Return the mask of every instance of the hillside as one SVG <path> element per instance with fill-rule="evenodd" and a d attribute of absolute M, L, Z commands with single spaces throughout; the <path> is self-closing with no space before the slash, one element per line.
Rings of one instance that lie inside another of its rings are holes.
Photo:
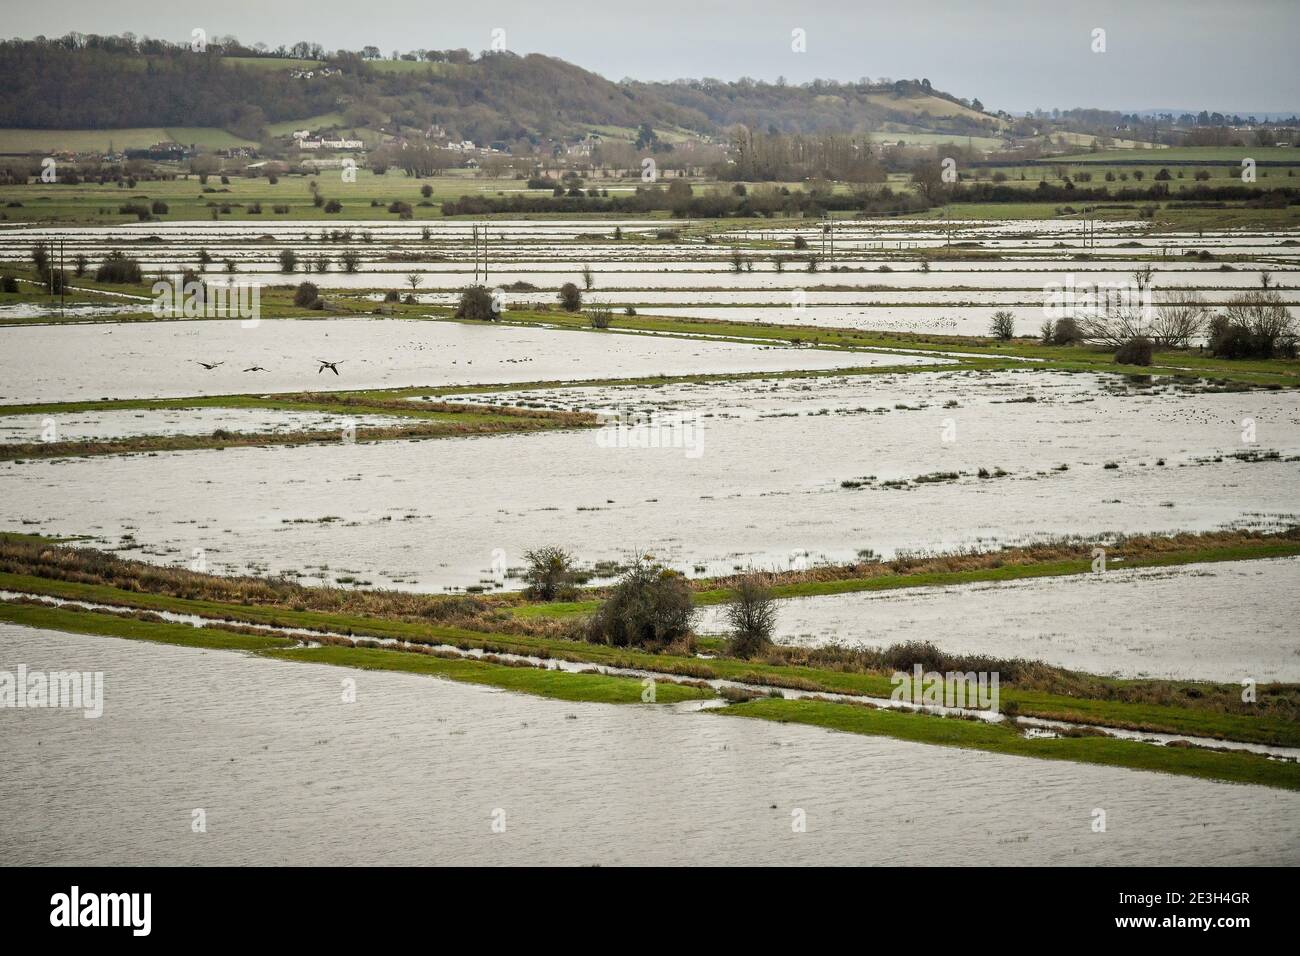
<path fill-rule="evenodd" d="M 324 115 L 338 116 L 340 126 L 398 129 L 441 127 L 452 135 L 481 142 L 563 140 L 600 128 L 626 130 L 649 124 L 656 129 L 714 135 L 739 122 L 758 129 L 805 133 L 903 130 L 971 135 L 996 133 L 1002 122 L 914 80 L 883 87 L 818 81 L 804 86 L 740 82 L 615 83 L 567 62 L 539 54 L 486 53 L 474 58 L 465 51 L 426 54 L 426 59 L 378 60 L 343 51 L 317 58 L 228 55 L 213 46 L 203 53 L 159 42 L 90 37 L 76 45 L 63 41 L 0 41 L 0 128 L 15 130 L 128 130 L 207 126 L 250 141 L 303 120 Z"/>

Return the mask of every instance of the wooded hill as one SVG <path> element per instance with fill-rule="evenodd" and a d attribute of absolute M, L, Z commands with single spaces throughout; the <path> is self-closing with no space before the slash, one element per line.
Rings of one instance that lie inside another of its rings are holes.
<path fill-rule="evenodd" d="M 825 82 L 794 86 L 740 81 L 614 82 L 562 60 L 537 54 L 484 53 L 474 58 L 466 51 L 423 51 L 420 59 L 379 60 L 344 51 L 309 58 L 250 54 L 250 50 L 209 45 L 203 53 L 160 41 L 75 35 L 58 40 L 0 41 L 0 127 L 30 129 L 120 129 L 136 127 L 219 127 L 252 139 L 262 139 L 268 125 L 337 114 L 348 127 L 424 130 L 436 125 L 452 136 L 478 142 L 570 139 L 604 129 L 634 130 L 646 123 L 658 130 L 717 135 L 739 122 L 764 131 L 857 133 L 893 129 L 975 135 L 995 133 L 1004 123 L 918 80 L 882 85 Z"/>

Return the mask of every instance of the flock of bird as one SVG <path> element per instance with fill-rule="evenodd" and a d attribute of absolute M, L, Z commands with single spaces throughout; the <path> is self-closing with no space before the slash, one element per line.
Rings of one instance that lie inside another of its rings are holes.
<path fill-rule="evenodd" d="M 346 360 L 328 361 L 318 359 L 318 374 L 328 368 L 337 376 L 341 375 L 337 366 Z M 225 364 L 225 361 L 210 363 L 208 362 L 198 361 L 195 363 L 200 365 L 206 370 L 213 370 Z M 269 370 L 259 365 L 255 365 L 241 370 L 244 372 L 264 372 Z"/>

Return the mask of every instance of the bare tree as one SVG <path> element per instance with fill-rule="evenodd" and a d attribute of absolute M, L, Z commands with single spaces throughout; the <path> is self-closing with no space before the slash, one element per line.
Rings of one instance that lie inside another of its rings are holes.
<path fill-rule="evenodd" d="M 1231 301 L 1224 309 L 1221 317 L 1229 329 L 1239 329 L 1249 343 L 1249 351 L 1257 357 L 1293 356 L 1300 331 L 1295 318 L 1276 290 L 1247 293 Z"/>
<path fill-rule="evenodd" d="M 992 336 L 1000 340 L 1007 341 L 1014 337 L 1015 331 L 1015 321 L 1014 314 L 1007 310 L 999 310 L 992 315 L 990 331 Z"/>
<path fill-rule="evenodd" d="M 1193 292 L 1162 293 L 1148 332 L 1148 337 L 1160 346 L 1185 348 L 1204 331 L 1208 318 L 1208 310 L 1200 293 Z"/>
<path fill-rule="evenodd" d="M 735 596 L 726 609 L 725 616 L 732 630 L 731 653 L 741 657 L 751 657 L 765 649 L 771 642 L 772 634 L 775 628 L 777 605 L 766 575 L 750 574 L 741 578 L 735 587 Z"/>

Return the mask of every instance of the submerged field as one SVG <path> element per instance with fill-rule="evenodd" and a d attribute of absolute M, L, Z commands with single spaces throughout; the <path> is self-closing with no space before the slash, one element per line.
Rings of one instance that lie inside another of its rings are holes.
<path fill-rule="evenodd" d="M 338 669 L 0 626 L 0 646 L 34 666 L 74 666 L 116 674 L 111 705 L 99 723 L 71 715 L 19 712 L 14 758 L 30 769 L 3 777 L 0 798 L 8 823 L 0 837 L 0 856 L 10 862 L 79 862 L 85 840 L 95 839 L 103 864 L 387 863 L 450 864 L 487 861 L 544 864 L 685 863 L 704 854 L 718 863 L 899 863 L 902 857 L 996 863 L 1093 864 L 1172 860 L 1192 864 L 1294 862 L 1300 797 L 1295 793 L 993 754 L 961 753 L 880 737 L 856 737 L 803 726 L 707 717 L 666 709 L 546 701 L 402 674 L 357 672 L 358 704 L 340 705 Z M 190 806 L 222 807 L 204 841 L 189 836 Z M 281 806 L 285 790 L 311 793 L 312 814 L 285 814 Z M 1090 834 L 1090 811 L 1099 804 L 1111 809 L 1110 833 Z M 791 812 L 798 807 L 808 815 L 807 833 L 791 833 Z M 69 754 L 58 769 L 35 757 L 39 749 Z M 505 811 L 506 833 L 489 835 L 493 808 Z M 411 839 L 411 820 L 424 820 L 425 838 Z M 319 768 L 328 765 L 338 773 L 322 784 Z M 29 835 L 41 832 L 39 858 Z M 881 842 L 881 827 L 897 837 Z"/>
<path fill-rule="evenodd" d="M 1160 233 L 1133 219 L 1110 220 L 1085 237 L 1077 220 L 841 222 L 831 240 L 817 225 L 574 220 L 492 221 L 487 286 L 509 286 L 500 323 L 455 321 L 457 291 L 477 280 L 468 222 L 236 224 L 175 223 L 5 230 L 0 262 L 24 282 L 0 299 L 0 661 L 104 668 L 112 680 L 103 736 L 88 736 L 79 715 L 21 713 L 15 739 L 68 753 L 73 771 L 137 751 L 146 726 L 157 773 L 147 795 L 132 759 L 97 785 L 159 807 L 199 805 L 194 788 L 240 808 L 240 820 L 206 851 L 103 809 L 115 832 L 106 860 L 242 863 L 266 848 L 265 779 L 306 786 L 319 759 L 355 767 L 316 807 L 311 828 L 289 827 L 271 843 L 280 859 L 407 862 L 659 860 L 889 862 L 889 854 L 861 836 L 860 807 L 905 826 L 908 853 L 960 850 L 999 862 L 1295 862 L 1300 647 L 1293 636 L 1300 554 L 1300 362 L 1219 360 L 1198 347 L 1158 350 L 1153 367 L 1118 366 L 1108 350 L 1036 342 L 1051 284 L 1122 284 L 1150 265 L 1153 288 L 1179 302 L 1199 295 L 1214 308 L 1264 284 L 1300 303 L 1298 239 L 1282 228 Z M 74 279 L 70 311 L 36 290 L 24 260 L 36 240 L 63 240 L 68 257 L 123 249 L 160 275 L 210 259 L 208 280 L 265 283 L 263 319 L 152 320 L 148 288 Z M 581 626 L 635 554 L 647 554 L 691 581 L 699 645 L 648 650 L 587 642 Z M 1002 672 L 1009 712 L 941 715 L 889 707 L 890 670 L 921 661 Z M 0 785 L 1 859 L 25 860 L 39 816 L 68 837 L 53 858 L 75 859 L 74 810 L 98 799 L 83 788 L 53 796 L 53 777 L 33 758 L 20 785 Z M 751 658 L 731 653 L 723 609 L 737 574 L 768 571 L 779 581 L 775 648 Z M 549 544 L 574 553 L 586 590 L 551 605 L 523 597 L 525 552 Z M 432 850 L 403 838 L 411 790 L 420 788 L 442 822 Z M 479 807 L 521 807 L 518 829 L 490 851 L 477 839 Z M 611 851 L 589 858 L 565 849 L 591 840 L 591 809 L 573 793 L 601 793 Z M 283 288 L 310 278 L 330 309 L 295 309 Z M 646 796 L 631 770 L 660 767 L 681 784 Z M 998 308 L 1015 312 L 1017 339 L 990 341 L 987 323 Z M 817 815 L 817 838 L 790 842 L 791 808 Z M 1089 844 L 1089 810 L 1099 805 L 1123 822 Z M 586 312 L 562 312 L 555 297 L 564 281 L 583 288 Z M 355 675 L 363 703 L 337 714 L 339 681 Z M 592 329 L 589 308 L 611 305 L 611 329 Z M 236 702 L 211 682 L 255 688 Z M 1241 698 L 1245 679 L 1261 685 L 1258 707 Z M 1100 547 L 1112 558 L 1103 574 L 1088 569 Z M 658 681 L 662 698 L 644 703 L 643 681 Z"/>
<path fill-rule="evenodd" d="M 471 402 L 605 415 L 607 423 L 592 429 L 425 444 L 338 445 L 1 464 L 2 516 L 12 528 L 55 534 L 90 534 L 105 544 L 169 562 L 206 543 L 212 562 L 231 573 L 264 568 L 327 583 L 343 575 L 383 585 L 435 589 L 502 585 L 491 570 L 498 549 L 512 568 L 539 542 L 562 541 L 586 564 L 619 563 L 638 547 L 689 575 L 787 569 L 795 562 L 848 561 L 867 551 L 888 558 L 901 551 L 999 546 L 1054 536 L 1202 530 L 1233 526 L 1273 529 L 1300 522 L 1300 411 L 1288 392 L 1212 393 L 1177 385 L 1134 385 L 1100 376 L 1023 371 L 903 373 L 670 385 L 583 387 L 466 395 Z M 176 493 L 193 480 L 196 464 L 208 489 L 200 503 Z M 1243 442 L 1241 420 L 1255 420 L 1254 442 Z M 249 488 L 257 489 L 258 509 L 245 507 Z M 438 561 L 425 560 L 434 541 Z"/>

